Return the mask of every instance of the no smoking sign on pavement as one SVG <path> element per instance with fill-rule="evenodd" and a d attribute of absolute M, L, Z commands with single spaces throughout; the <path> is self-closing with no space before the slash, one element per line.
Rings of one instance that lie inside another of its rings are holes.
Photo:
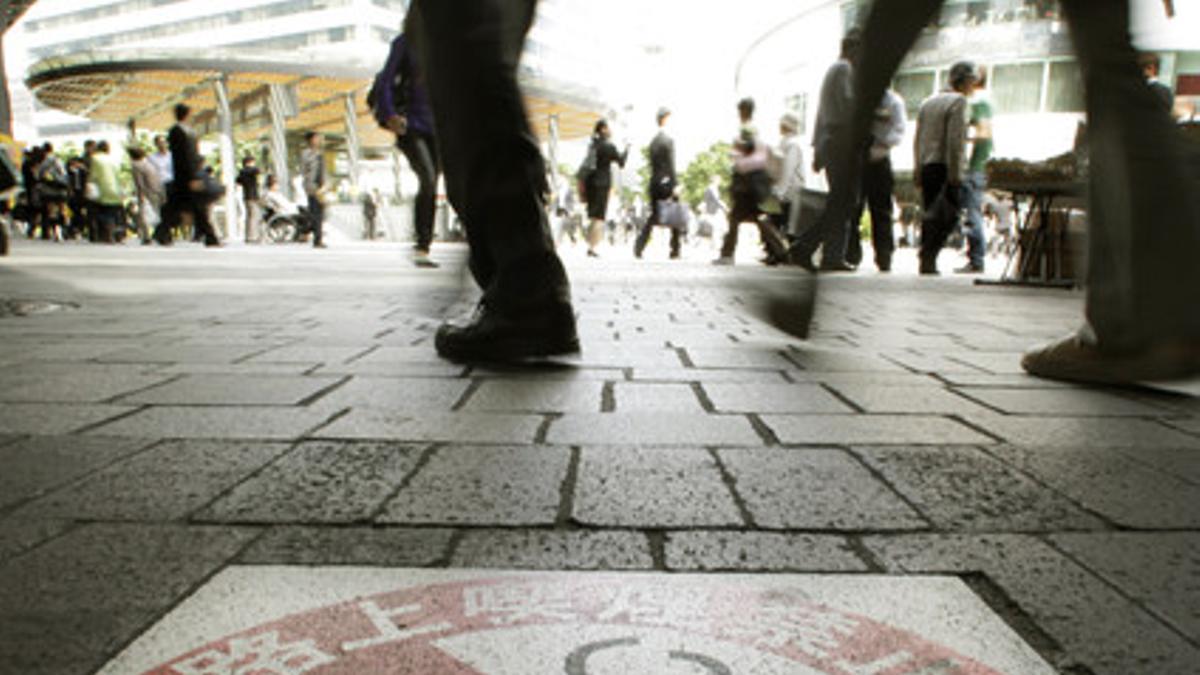
<path fill-rule="evenodd" d="M 584 573 L 512 573 L 481 570 L 408 570 L 369 568 L 232 567 L 224 571 L 155 626 L 100 672 L 105 674 L 218 675 L 368 674 L 372 673 L 474 675 L 778 674 L 787 675 L 1052 675 L 1051 668 L 959 580 L 945 577 L 888 577 L 869 575 L 707 575 Z"/>

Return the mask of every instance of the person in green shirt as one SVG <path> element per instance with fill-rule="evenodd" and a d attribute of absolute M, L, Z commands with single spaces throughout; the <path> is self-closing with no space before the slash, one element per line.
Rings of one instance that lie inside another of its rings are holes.
<path fill-rule="evenodd" d="M 100 141 L 97 145 L 95 153 L 91 157 L 89 176 L 88 180 L 96 186 L 97 224 L 99 231 L 99 242 L 104 243 L 113 243 L 115 231 L 121 221 L 121 212 L 124 202 L 124 197 L 119 180 L 119 164 L 110 154 L 108 141 Z"/>
<path fill-rule="evenodd" d="M 993 153 L 992 107 L 987 95 L 982 91 L 987 87 L 987 68 L 980 66 L 977 81 L 969 105 L 969 132 L 972 142 L 972 147 L 964 189 L 968 251 L 968 264 L 954 271 L 961 273 L 974 274 L 983 272 L 987 241 L 982 209 L 987 185 L 985 167 Z"/>

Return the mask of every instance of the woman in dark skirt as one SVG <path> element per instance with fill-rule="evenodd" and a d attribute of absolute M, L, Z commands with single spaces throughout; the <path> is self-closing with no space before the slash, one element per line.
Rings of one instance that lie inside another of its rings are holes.
<path fill-rule="evenodd" d="M 595 124 L 589 155 L 594 153 L 595 165 L 584 180 L 584 188 L 589 224 L 587 235 L 589 257 L 599 257 L 596 248 L 603 238 L 609 196 L 612 185 L 611 163 L 616 162 L 622 169 L 627 159 L 629 148 L 619 153 L 616 147 L 610 140 L 611 133 L 607 121 L 602 119 Z"/>

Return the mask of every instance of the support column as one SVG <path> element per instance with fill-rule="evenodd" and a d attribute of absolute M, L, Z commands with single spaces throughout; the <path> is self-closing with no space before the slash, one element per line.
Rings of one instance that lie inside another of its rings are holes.
<path fill-rule="evenodd" d="M 269 148 L 271 156 L 273 173 L 278 179 L 282 192 L 291 199 L 296 199 L 292 192 L 290 174 L 288 164 L 288 154 L 286 138 L 286 119 L 294 113 L 294 104 L 286 86 L 277 84 L 271 84 L 269 93 L 268 106 L 270 121 Z"/>
<path fill-rule="evenodd" d="M 345 116 L 344 120 L 349 163 L 350 176 L 352 191 L 357 193 L 359 186 L 359 174 L 361 155 L 360 142 L 357 130 L 357 117 L 353 92 L 344 96 L 345 110 Z"/>
<path fill-rule="evenodd" d="M 11 98 L 9 93 L 6 66 L 4 59 L 4 41 L 5 27 L 0 26 L 0 132 L 10 137 L 12 136 L 12 115 Z M 2 20 L 6 20 L 10 4 L 9 0 L 0 0 L 0 10 L 3 14 Z"/>
<path fill-rule="evenodd" d="M 222 169 L 222 181 L 226 190 L 224 199 L 225 211 L 225 237 L 231 240 L 245 237 L 242 231 L 242 221 L 238 216 L 236 190 L 236 181 L 237 171 L 233 130 L 233 122 L 228 90 L 227 76 L 223 74 L 214 81 L 214 88 L 218 109 L 218 120 L 220 132 L 220 150 Z"/>

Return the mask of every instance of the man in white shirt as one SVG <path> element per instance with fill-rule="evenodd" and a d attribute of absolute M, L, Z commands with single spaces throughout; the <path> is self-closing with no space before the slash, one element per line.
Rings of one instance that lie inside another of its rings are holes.
<path fill-rule="evenodd" d="M 871 129 L 871 143 L 867 150 L 863 168 L 861 193 L 850 223 L 859 223 L 864 209 L 869 209 L 875 264 L 880 272 L 890 272 L 895 243 L 893 227 L 893 199 L 894 177 L 891 160 L 891 151 L 903 140 L 906 124 L 906 114 L 904 101 L 895 91 L 888 89 L 875 111 Z M 847 261 L 856 266 L 860 264 L 863 256 L 861 240 L 857 227 L 851 227 L 847 248 Z"/>
<path fill-rule="evenodd" d="M 158 175 L 159 179 L 163 186 L 166 186 L 173 181 L 173 175 L 172 156 L 169 150 L 167 138 L 161 134 L 154 137 L 155 152 L 148 155 L 147 159 Z"/>

